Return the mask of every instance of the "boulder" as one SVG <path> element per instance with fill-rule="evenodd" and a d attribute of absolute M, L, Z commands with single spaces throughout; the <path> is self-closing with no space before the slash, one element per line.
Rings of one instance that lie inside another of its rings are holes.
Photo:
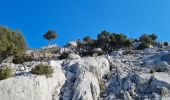
<path fill-rule="evenodd" d="M 72 100 L 98 100 L 99 95 L 100 93 L 100 89 L 99 85 L 98 80 L 95 75 L 87 71 L 82 68 L 83 69 L 80 69 L 77 73 L 76 78 L 77 76 L 77 79 L 74 85 L 75 88 L 73 89 L 75 90 L 74 93 Z"/>
<path fill-rule="evenodd" d="M 100 48 L 95 48 L 94 51 L 97 52 L 101 52 L 104 51 Z"/>
<path fill-rule="evenodd" d="M 63 64 L 62 64 L 64 69 L 67 71 L 72 71 L 70 72 L 76 73 L 78 68 L 81 68 L 82 67 L 86 70 L 93 73 L 94 74 L 99 76 L 100 77 L 101 77 L 108 73 L 110 68 L 110 65 L 108 59 L 103 56 L 99 56 L 101 57 L 87 57 L 79 59 L 75 59 L 68 61 L 63 62 Z"/>
<path fill-rule="evenodd" d="M 77 47 L 77 42 L 72 41 L 68 43 L 68 46 L 75 47 Z"/>
<path fill-rule="evenodd" d="M 75 54 L 69 54 L 68 57 L 68 59 L 72 59 L 70 60 L 76 59 L 80 59 L 81 57 L 79 55 Z"/>
<path fill-rule="evenodd" d="M 68 48 L 60 48 L 59 50 L 59 54 L 62 54 L 64 52 L 69 52 L 71 50 Z"/>

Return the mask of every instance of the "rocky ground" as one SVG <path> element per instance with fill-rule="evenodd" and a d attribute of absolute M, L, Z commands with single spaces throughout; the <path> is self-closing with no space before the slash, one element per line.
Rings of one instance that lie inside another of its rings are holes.
<path fill-rule="evenodd" d="M 0 80 L 0 100 L 169 100 L 170 98 L 170 53 L 168 48 L 162 49 L 154 47 L 139 51 L 136 51 L 132 54 L 123 55 L 121 51 L 114 51 L 109 55 L 105 55 L 94 57 L 84 57 L 82 58 L 74 54 L 70 55 L 69 59 L 61 60 L 52 60 L 40 62 L 36 61 L 28 62 L 22 64 L 2 63 L 0 66 L 6 65 L 10 66 L 14 69 L 16 73 L 14 77 L 4 80 Z M 30 69 L 41 63 L 51 65 L 54 69 L 53 77 L 46 78 L 45 76 L 41 76 L 30 74 Z"/>

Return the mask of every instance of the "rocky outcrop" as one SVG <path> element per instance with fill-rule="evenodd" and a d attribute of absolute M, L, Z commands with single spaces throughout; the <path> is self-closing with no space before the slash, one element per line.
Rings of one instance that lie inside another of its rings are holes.
<path fill-rule="evenodd" d="M 74 85 L 75 89 L 74 87 L 74 94 L 72 100 L 97 100 L 99 96 L 100 92 L 100 88 L 99 85 L 98 80 L 95 75 L 83 69 L 80 69 L 77 73 L 76 77 L 77 77 L 76 81 Z"/>
<path fill-rule="evenodd" d="M 9 66 L 14 69 L 15 75 L 14 77 L 4 80 L 0 80 L 0 100 L 62 100 L 170 100 L 170 78 L 169 71 L 170 73 L 169 56 L 169 51 L 160 51 L 160 49 L 149 48 L 144 50 L 136 51 L 132 54 L 122 54 L 122 51 L 113 51 L 110 55 L 106 55 L 94 57 L 80 57 L 79 55 L 71 53 L 68 58 L 70 59 L 61 60 L 39 61 L 25 62 L 24 64 L 20 64 L 4 63 L 0 64 L 1 67 L 5 66 Z M 40 76 L 31 74 L 30 70 L 38 64 L 43 64 L 52 66 L 54 70 L 54 74 L 49 79 L 44 76 Z M 72 49 L 65 48 L 62 52 Z"/>
<path fill-rule="evenodd" d="M 0 94 L 1 100 L 53 100 L 58 100 L 60 96 L 60 90 L 63 85 L 64 84 L 66 79 L 64 74 L 61 69 L 57 68 L 55 68 L 55 73 L 49 78 L 44 77 L 46 76 L 38 76 L 32 75 L 28 73 L 26 73 L 26 77 L 24 74 L 19 76 L 14 77 L 4 80 L 0 81 Z"/>

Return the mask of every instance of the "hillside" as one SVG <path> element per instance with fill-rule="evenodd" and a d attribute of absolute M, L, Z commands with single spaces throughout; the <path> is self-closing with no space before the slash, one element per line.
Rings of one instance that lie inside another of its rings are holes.
<path fill-rule="evenodd" d="M 163 99 L 167 100 L 170 99 L 170 73 L 169 75 L 170 67 L 170 51 L 169 53 L 170 48 L 162 46 L 163 47 L 155 47 L 147 48 L 143 50 L 133 50 L 132 49 L 133 53 L 129 54 L 121 50 L 115 51 L 109 54 L 105 54 L 100 56 L 88 57 L 81 57 L 76 54 L 69 54 L 68 59 L 61 60 L 52 58 L 50 59 L 39 61 L 35 60 L 35 61 L 26 62 L 22 64 L 16 64 L 5 62 L 0 64 L 0 66 L 9 66 L 14 70 L 15 75 L 10 78 L 0 81 L 0 94 L 1 100 L 118 100 L 116 99 L 125 100 L 158 100 Z M 32 68 L 39 64 L 50 65 L 55 70 L 51 77 L 47 77 L 44 75 L 36 75 L 31 73 Z M 58 49 L 60 50 L 58 51 L 67 50 L 72 47 L 68 46 L 67 47 Z"/>

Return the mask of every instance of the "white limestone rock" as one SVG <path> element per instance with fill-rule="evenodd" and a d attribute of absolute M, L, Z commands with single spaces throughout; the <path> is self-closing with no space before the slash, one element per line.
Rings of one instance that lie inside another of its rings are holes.
<path fill-rule="evenodd" d="M 60 48 L 59 50 L 59 54 L 62 54 L 64 52 L 69 52 L 71 50 L 68 48 Z"/>
<path fill-rule="evenodd" d="M 68 71 L 75 73 L 77 72 L 77 69 L 82 67 L 86 70 L 93 73 L 94 74 L 99 76 L 100 77 L 101 77 L 108 73 L 109 71 L 110 65 L 108 61 L 105 57 L 100 56 L 98 57 L 89 57 L 78 59 L 71 60 L 67 62 L 67 61 L 63 63 L 63 66 L 66 71 L 70 70 Z"/>
<path fill-rule="evenodd" d="M 55 99 L 56 100 L 60 99 L 59 98 L 59 96 L 60 90 L 63 85 L 64 84 L 66 79 L 65 76 L 61 70 L 56 70 L 56 72 L 49 78 L 44 77 L 46 76 L 33 76 L 35 75 L 29 76 L 22 76 L 22 75 L 17 77 L 13 77 L 5 80 L 0 81 L 0 99 L 3 100 L 52 100 L 53 96 L 54 96 L 59 99 Z"/>
<path fill-rule="evenodd" d="M 80 59 L 81 57 L 79 55 L 75 54 L 69 54 L 68 57 L 68 59 L 72 60 L 75 59 Z"/>
<path fill-rule="evenodd" d="M 80 69 L 76 76 L 77 76 L 77 79 L 74 85 L 75 89 L 74 87 L 75 92 L 74 90 L 74 95 L 72 99 L 73 100 L 98 100 L 99 95 L 100 93 L 100 89 L 99 85 L 98 80 L 95 75 L 83 69 Z"/>
<path fill-rule="evenodd" d="M 77 42 L 71 41 L 68 43 L 68 45 L 73 47 L 77 47 Z"/>

